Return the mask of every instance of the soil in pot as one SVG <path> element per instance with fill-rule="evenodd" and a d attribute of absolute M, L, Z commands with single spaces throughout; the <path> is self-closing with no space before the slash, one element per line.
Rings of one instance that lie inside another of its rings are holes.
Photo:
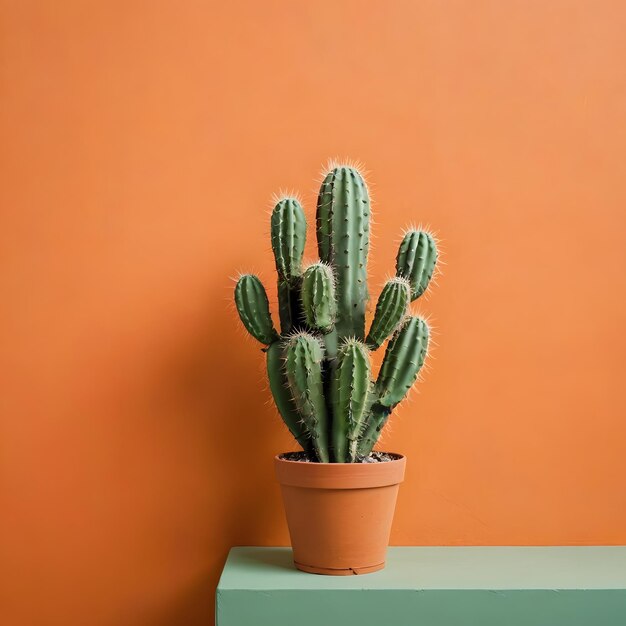
<path fill-rule="evenodd" d="M 362 457 L 358 457 L 356 463 L 376 463 L 392 461 L 401 458 L 401 455 L 392 453 L 373 451 L 369 455 Z M 299 451 L 295 452 L 290 452 L 279 455 L 279 458 L 289 461 L 295 461 L 299 462 L 314 463 L 308 457 L 304 451 Z"/>

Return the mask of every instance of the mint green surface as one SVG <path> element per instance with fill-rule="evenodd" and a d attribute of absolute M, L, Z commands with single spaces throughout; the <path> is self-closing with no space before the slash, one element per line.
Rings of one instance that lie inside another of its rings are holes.
<path fill-rule="evenodd" d="M 494 626 L 626 626 L 626 547 L 389 547 L 386 570 L 361 576 L 330 577 L 307 574 L 293 569 L 290 548 L 237 547 L 231 550 L 217 589 L 217 626 Z"/>

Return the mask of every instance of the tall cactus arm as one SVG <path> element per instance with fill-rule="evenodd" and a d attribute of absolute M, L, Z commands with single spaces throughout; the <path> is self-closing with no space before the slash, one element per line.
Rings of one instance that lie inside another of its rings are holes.
<path fill-rule="evenodd" d="M 357 340 L 347 340 L 339 349 L 336 365 L 333 369 L 329 390 L 333 417 L 332 424 L 332 441 L 333 461 L 338 462 L 354 462 L 356 458 L 358 441 L 363 427 L 370 386 L 371 373 L 369 353 L 365 345 Z"/>
<path fill-rule="evenodd" d="M 318 248 L 320 259 L 333 267 L 337 283 L 337 314 L 336 329 L 339 338 L 353 336 L 363 341 L 365 333 L 365 310 L 368 299 L 367 274 L 367 257 L 369 249 L 370 225 L 370 204 L 368 191 L 365 182 L 357 170 L 350 167 L 342 166 L 335 168 L 325 176 L 318 198 L 317 209 L 317 228 Z"/>
<path fill-rule="evenodd" d="M 308 267 L 305 271 L 302 278 L 301 295 L 304 317 L 308 326 L 315 330 L 327 333 L 333 330 L 336 317 L 336 308 L 334 279 L 332 268 L 321 261 Z"/>
<path fill-rule="evenodd" d="M 259 278 L 251 274 L 244 274 L 239 279 L 235 288 L 235 301 L 240 319 L 250 334 L 260 342 L 267 346 L 277 339 L 278 335 L 273 325 L 269 308 L 269 303 L 266 291 Z"/>
<path fill-rule="evenodd" d="M 366 455 L 370 453 L 378 438 L 392 410 L 407 394 L 417 377 L 427 355 L 429 336 L 429 329 L 425 321 L 418 317 L 410 316 L 396 333 L 388 345 L 374 390 L 375 399 L 362 436 L 359 445 L 359 454 Z"/>
<path fill-rule="evenodd" d="M 300 303 L 300 287 L 302 267 L 302 259 L 305 245 L 307 224 L 303 209 L 298 201 L 294 198 L 283 198 L 276 203 L 271 215 L 271 241 L 278 277 L 278 291 L 279 313 L 282 335 L 289 333 L 302 322 L 302 315 Z"/>
<path fill-rule="evenodd" d="M 283 198 L 274 207 L 271 217 L 271 242 L 277 270 L 280 277 L 289 281 L 301 274 L 301 268 L 306 238 L 306 231 L 307 227 L 306 220 L 302 207 L 296 198 Z"/>
<path fill-rule="evenodd" d="M 437 261 L 438 253 L 435 241 L 429 233 L 419 230 L 408 230 L 405 235 L 400 245 L 396 260 L 396 272 L 398 276 L 402 276 L 408 279 L 411 285 L 411 300 L 415 300 L 424 293 L 433 275 Z"/>
<path fill-rule="evenodd" d="M 329 462 L 328 418 L 324 395 L 322 371 L 323 350 L 319 340 L 314 336 L 307 333 L 298 333 L 289 339 L 286 345 L 284 368 L 294 403 L 311 437 L 311 444 L 319 462 Z"/>
<path fill-rule="evenodd" d="M 409 281 L 402 277 L 394 277 L 386 283 L 379 297 L 376 307 L 375 315 L 366 341 L 369 347 L 374 350 L 378 349 L 382 344 L 396 329 L 405 316 L 410 298 L 411 288 Z"/>
<path fill-rule="evenodd" d="M 269 346 L 266 353 L 266 361 L 269 384 L 275 404 L 285 424 L 300 445 L 307 453 L 311 453 L 311 438 L 297 410 L 288 387 L 286 376 L 283 368 L 284 352 L 284 346 L 282 342 L 276 341 Z"/>
<path fill-rule="evenodd" d="M 327 173 L 323 181 L 318 195 L 316 215 L 316 228 L 318 252 L 320 259 L 331 264 L 333 257 L 332 237 L 333 197 L 333 192 L 336 168 Z"/>

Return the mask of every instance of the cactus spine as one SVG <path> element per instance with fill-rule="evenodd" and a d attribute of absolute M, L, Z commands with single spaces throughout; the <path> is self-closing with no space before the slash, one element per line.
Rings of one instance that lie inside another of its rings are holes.
<path fill-rule="evenodd" d="M 281 331 L 279 336 L 272 323 L 266 291 L 257 276 L 246 274 L 240 278 L 235 289 L 235 299 L 240 318 L 247 330 L 265 346 L 269 383 L 278 410 L 289 429 L 312 462 L 359 462 L 370 453 L 395 406 L 402 401 L 417 378 L 428 350 L 429 328 L 423 320 L 408 313 L 409 302 L 419 297 L 429 285 L 438 258 L 434 237 L 422 230 L 409 230 L 404 236 L 396 258 L 396 277 L 387 281 L 378 299 L 373 320 L 365 341 L 365 311 L 368 298 L 367 266 L 370 232 L 370 208 L 368 190 L 362 177 L 354 167 L 344 165 L 331 168 L 324 179 L 317 201 L 316 226 L 319 261 L 301 270 L 307 226 L 301 205 L 295 198 L 282 198 L 276 204 L 271 217 L 271 239 L 278 278 L 278 303 Z M 377 380 L 373 383 L 369 351 L 379 348 L 391 335 Z"/>

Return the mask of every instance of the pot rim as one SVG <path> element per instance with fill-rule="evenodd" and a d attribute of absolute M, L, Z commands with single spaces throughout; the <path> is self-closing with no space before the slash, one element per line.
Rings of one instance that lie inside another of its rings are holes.
<path fill-rule="evenodd" d="M 406 463 L 406 457 L 402 454 L 387 452 L 399 457 L 394 460 L 376 463 L 313 463 L 289 460 L 281 458 L 282 453 L 274 457 L 275 472 L 279 483 L 284 486 L 307 488 L 332 489 L 352 489 L 373 488 L 397 485 L 403 481 Z"/>

